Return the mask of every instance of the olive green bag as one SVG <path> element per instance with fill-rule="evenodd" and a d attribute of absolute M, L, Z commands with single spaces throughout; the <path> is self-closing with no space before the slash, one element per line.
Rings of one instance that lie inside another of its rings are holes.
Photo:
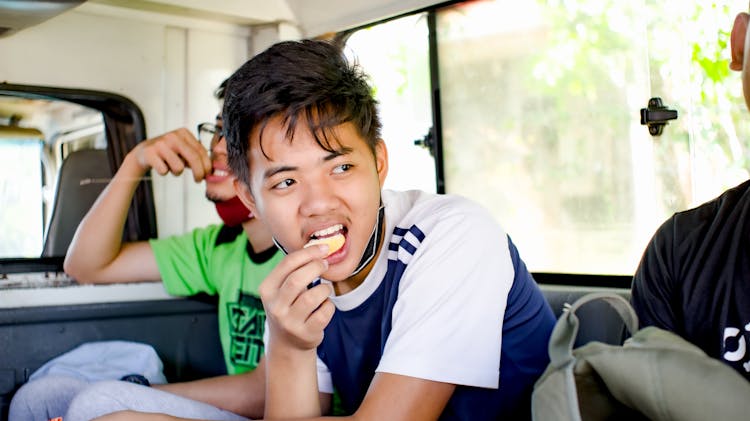
<path fill-rule="evenodd" d="M 552 333 L 549 345 L 550 364 L 535 385 L 532 397 L 532 418 L 536 421 L 650 420 L 690 421 L 712 421 L 750 419 L 750 383 L 731 368 L 718 360 L 709 357 L 700 349 L 673 333 L 653 327 L 638 330 L 637 316 L 628 302 L 619 295 L 604 292 L 588 294 L 580 298 L 560 315 Z M 610 304 L 622 318 L 631 336 L 622 346 L 610 345 L 594 341 L 573 350 L 573 346 L 579 327 L 579 321 L 575 313 L 578 308 L 594 300 L 603 300 Z"/>

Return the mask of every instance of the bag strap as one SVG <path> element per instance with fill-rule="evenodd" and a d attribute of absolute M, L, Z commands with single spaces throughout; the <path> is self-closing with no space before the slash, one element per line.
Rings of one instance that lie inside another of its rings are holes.
<path fill-rule="evenodd" d="M 630 304 L 626 299 L 617 294 L 609 292 L 593 292 L 585 295 L 576 300 L 573 304 L 565 308 L 562 314 L 556 323 L 550 337 L 548 348 L 551 365 L 558 368 L 570 363 L 574 360 L 572 352 L 579 328 L 579 320 L 575 313 L 576 310 L 586 303 L 596 300 L 602 300 L 606 302 L 617 311 L 631 335 L 637 331 L 638 327 L 638 318 Z"/>

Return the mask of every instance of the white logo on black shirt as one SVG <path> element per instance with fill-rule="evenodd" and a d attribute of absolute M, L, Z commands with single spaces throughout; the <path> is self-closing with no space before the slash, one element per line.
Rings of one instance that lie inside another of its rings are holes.
<path fill-rule="evenodd" d="M 743 360 L 746 354 L 747 348 L 746 339 L 739 328 L 731 327 L 727 327 L 724 329 L 723 340 L 723 344 L 722 349 L 725 350 L 723 357 L 726 361 L 733 362 L 737 362 Z M 737 338 L 737 348 L 729 351 L 727 342 L 729 338 Z M 750 361 L 746 361 L 742 365 L 746 372 L 750 372 Z M 746 332 L 750 332 L 750 322 L 743 327 Z"/>

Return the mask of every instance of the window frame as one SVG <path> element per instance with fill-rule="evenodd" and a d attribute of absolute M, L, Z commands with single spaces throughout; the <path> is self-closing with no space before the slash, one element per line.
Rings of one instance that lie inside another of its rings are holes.
<path fill-rule="evenodd" d="M 60 100 L 78 104 L 97 110 L 102 113 L 107 143 L 107 156 L 113 172 L 120 166 L 128 152 L 138 143 L 146 138 L 145 120 L 141 111 L 137 104 L 125 96 L 110 92 L 84 89 L 15 84 L 2 82 L 0 86 L 0 96 L 9 96 L 33 99 Z M 139 184 L 129 207 L 123 237 L 125 241 L 136 241 L 157 237 L 156 215 L 151 181 L 147 179 Z M 25 258 L 8 258 L 0 259 L 0 274 L 32 272 L 62 272 L 63 255 L 51 257 Z"/>

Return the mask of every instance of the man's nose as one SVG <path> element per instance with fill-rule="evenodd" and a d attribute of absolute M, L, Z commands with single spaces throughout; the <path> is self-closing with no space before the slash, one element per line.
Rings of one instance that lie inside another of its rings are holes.
<path fill-rule="evenodd" d="M 217 139 L 219 140 L 214 141 L 211 148 L 211 152 L 214 154 L 225 154 L 225 156 L 227 152 L 226 145 L 226 141 L 225 137 L 221 136 Z"/>
<path fill-rule="evenodd" d="M 329 177 L 325 175 L 316 177 L 314 180 L 308 180 L 303 187 L 303 198 L 300 209 L 303 216 L 312 216 L 323 215 L 329 213 L 337 208 L 339 203 L 339 199 L 334 187 Z"/>

